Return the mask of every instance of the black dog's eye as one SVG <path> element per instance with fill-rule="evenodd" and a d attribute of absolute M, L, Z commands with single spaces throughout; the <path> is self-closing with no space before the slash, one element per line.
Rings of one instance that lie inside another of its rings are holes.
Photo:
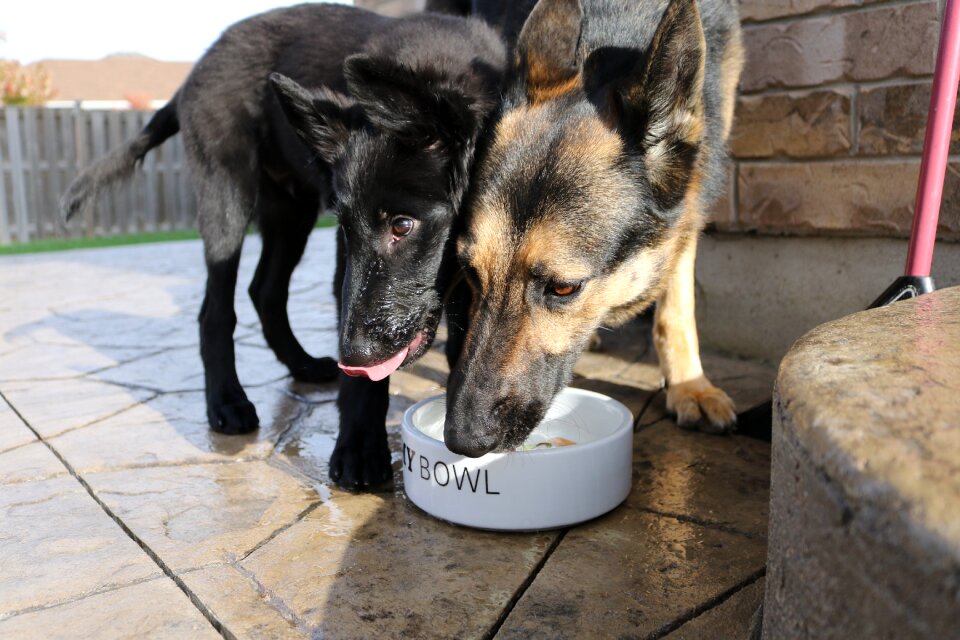
<path fill-rule="evenodd" d="M 545 294 L 552 297 L 561 298 L 565 298 L 570 297 L 579 292 L 583 283 L 582 281 L 574 282 L 563 282 L 555 281 L 547 284 L 545 291 Z"/>
<path fill-rule="evenodd" d="M 391 232 L 394 238 L 401 238 L 406 236 L 415 228 L 415 223 L 413 219 L 400 216 L 395 218 L 391 222 Z"/>

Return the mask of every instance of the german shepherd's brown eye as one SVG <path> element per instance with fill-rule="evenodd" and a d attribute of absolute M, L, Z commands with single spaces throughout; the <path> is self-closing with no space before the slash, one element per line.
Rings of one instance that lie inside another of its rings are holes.
<path fill-rule="evenodd" d="M 581 288 L 582 282 L 577 282 L 573 283 L 567 282 L 553 282 L 547 285 L 546 294 L 558 297 L 568 297 L 578 292 Z"/>
<path fill-rule="evenodd" d="M 416 223 L 411 218 L 403 217 L 396 217 L 391 222 L 391 232 L 394 238 L 401 238 L 407 236 L 413 229 Z"/>

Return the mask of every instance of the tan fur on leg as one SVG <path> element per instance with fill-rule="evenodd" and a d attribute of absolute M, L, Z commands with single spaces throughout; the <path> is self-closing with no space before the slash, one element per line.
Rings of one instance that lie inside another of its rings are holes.
<path fill-rule="evenodd" d="M 704 431 L 719 432 L 729 430 L 735 423 L 736 418 L 734 404 L 727 394 L 711 384 L 704 374 L 701 365 L 695 317 L 694 271 L 697 239 L 693 235 L 686 243 L 677 258 L 673 272 L 668 278 L 665 290 L 657 304 L 653 333 L 662 373 L 667 385 L 667 409 L 676 413 L 678 424 L 683 427 L 697 427 Z"/>

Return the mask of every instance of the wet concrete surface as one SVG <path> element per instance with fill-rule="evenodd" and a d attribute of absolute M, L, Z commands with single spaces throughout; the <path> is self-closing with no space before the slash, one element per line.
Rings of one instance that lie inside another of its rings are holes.
<path fill-rule="evenodd" d="M 539 533 L 501 534 L 461 528 L 432 519 L 405 500 L 400 482 L 398 429 L 403 410 L 419 399 L 442 392 L 447 369 L 441 342 L 415 365 L 392 376 L 389 431 L 397 469 L 394 486 L 373 494 L 348 494 L 329 485 L 327 463 L 337 431 L 336 386 L 294 384 L 266 347 L 246 291 L 258 255 L 259 240 L 251 236 L 244 253 L 237 295 L 238 372 L 262 420 L 258 433 L 224 437 L 206 428 L 196 321 L 205 279 L 199 242 L 182 242 L 0 259 L 0 491 L 0 637 L 135 637 L 236 637 L 240 638 L 501 637 L 735 638 L 748 627 L 764 572 L 769 471 L 769 444 L 739 436 L 719 437 L 678 430 L 666 414 L 648 328 L 641 322 L 602 335 L 603 351 L 583 354 L 574 384 L 615 396 L 637 416 L 633 490 L 626 503 L 606 516 L 574 528 Z M 336 343 L 332 273 L 334 247 L 332 231 L 316 231 L 291 287 L 290 314 L 297 337 L 316 355 L 331 355 Z M 706 372 L 745 407 L 769 394 L 775 373 L 770 366 L 705 353 Z"/>

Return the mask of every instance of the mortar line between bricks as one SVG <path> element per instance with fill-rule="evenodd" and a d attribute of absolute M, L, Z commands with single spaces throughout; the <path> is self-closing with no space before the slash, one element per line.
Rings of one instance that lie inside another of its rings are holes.
<path fill-rule="evenodd" d="M 190 459 L 143 463 L 134 463 L 120 464 L 85 470 L 86 473 L 111 473 L 129 471 L 174 468 L 185 468 L 222 465 L 245 464 L 260 462 L 268 463 L 272 453 L 264 453 L 240 457 L 215 459 Z M 114 491 L 109 493 L 117 495 L 131 495 L 124 492 Z M 43 442 L 50 448 L 55 448 L 47 442 Z M 54 436 L 49 440 L 56 440 Z"/>
<path fill-rule="evenodd" d="M 280 597 L 272 590 L 266 587 L 257 577 L 254 573 L 239 563 L 227 565 L 245 578 L 252 586 L 255 592 L 263 598 L 269 607 L 284 619 L 291 623 L 305 634 L 311 636 L 309 623 L 300 616 Z"/>
<path fill-rule="evenodd" d="M 793 94 L 802 94 L 843 90 L 852 91 L 859 89 L 868 91 L 879 88 L 915 85 L 929 85 L 932 81 L 933 77 L 932 72 L 905 76 L 897 76 L 879 79 L 863 80 L 837 79 L 816 84 L 805 84 L 790 86 L 773 86 L 749 90 L 741 90 L 738 97 L 745 98 L 757 98 L 783 96 L 789 96 Z"/>
<path fill-rule="evenodd" d="M 727 590 L 682 614 L 677 618 L 644 637 L 644 640 L 658 640 L 678 629 L 687 623 L 722 604 L 741 591 L 755 583 L 765 576 L 766 568 L 765 566 Z"/>
<path fill-rule="evenodd" d="M 0 390 L 0 397 L 18 417 L 22 422 L 58 459 L 71 475 L 78 481 L 88 494 L 134 543 L 136 543 L 161 570 L 181 590 L 204 617 L 225 640 L 237 640 L 235 635 L 228 630 L 199 599 L 196 595 L 149 546 L 132 531 L 96 494 L 88 483 L 67 461 L 60 452 L 44 439 Z"/>
<path fill-rule="evenodd" d="M 9 448 L 0 450 L 0 455 L 4 455 L 8 453 L 12 452 L 37 443 L 37 440 L 25 442 L 24 443 L 10 447 Z"/>
<path fill-rule="evenodd" d="M 732 221 L 733 225 L 740 225 L 740 189 L 739 185 L 740 169 L 740 165 L 738 161 L 733 161 L 732 164 L 733 172 L 733 176 L 731 188 L 731 205 Z"/>
<path fill-rule="evenodd" d="M 34 482 L 41 482 L 58 478 L 65 477 L 66 469 L 61 469 L 54 473 L 53 473 L 22 478 L 4 481 L 1 487 L 15 487 Z M 30 444 L 43 444 L 41 443 L 35 442 Z"/>
<path fill-rule="evenodd" d="M 860 141 L 861 123 L 860 104 L 861 100 L 860 89 L 859 87 L 852 91 L 850 98 L 850 136 L 849 155 L 855 157 L 860 157 Z"/>
<path fill-rule="evenodd" d="M 548 548 L 540 560 L 534 567 L 509 600 L 498 618 L 488 631 L 483 637 L 484 640 L 491 640 L 496 637 L 503 625 L 512 613 L 517 604 L 533 583 L 549 559 L 565 538 L 570 529 L 562 529 Z"/>
<path fill-rule="evenodd" d="M 641 422 L 644 416 L 653 403 L 655 399 L 665 392 L 663 386 L 661 388 L 650 394 L 636 415 L 633 421 L 633 429 L 634 433 L 637 433 L 646 427 L 656 423 L 665 418 L 667 416 L 662 416 L 649 423 L 645 423 Z"/>
<path fill-rule="evenodd" d="M 272 532 L 239 558 L 236 563 L 242 562 L 259 550 L 268 544 L 281 534 L 298 524 L 311 513 L 326 503 L 322 499 L 309 505 L 303 510 L 291 521 Z"/>
<path fill-rule="evenodd" d="M 773 17 L 763 20 L 751 20 L 742 22 L 742 26 L 745 31 L 753 28 L 771 26 L 778 26 L 822 18 L 828 18 L 840 15 L 863 13 L 913 5 L 932 4 L 931 0 L 889 0 L 885 2 L 874 2 L 868 5 L 860 4 L 844 7 L 827 8 L 806 13 Z"/>
<path fill-rule="evenodd" d="M 106 372 L 124 365 L 131 364 L 141 360 L 161 355 L 175 349 L 171 347 L 165 347 L 155 351 L 148 351 L 126 359 L 117 360 L 114 364 L 107 365 L 103 367 L 86 372 L 83 376 L 94 376 L 101 373 Z"/>
<path fill-rule="evenodd" d="M 767 158 L 738 158 L 734 160 L 742 167 L 778 167 L 811 165 L 816 164 L 820 165 L 841 164 L 871 165 L 875 166 L 898 165 L 908 162 L 913 165 L 919 170 L 922 159 L 920 155 L 899 155 L 869 156 L 817 156 L 805 157 L 775 156 Z M 954 163 L 960 161 L 960 155 L 950 154 L 947 159 Z"/>
<path fill-rule="evenodd" d="M 97 426 L 106 421 L 132 410 L 141 405 L 145 405 L 159 397 L 162 393 L 154 393 L 141 401 L 134 402 L 108 414 L 93 419 L 88 422 L 72 427 L 67 428 L 54 434 L 47 436 L 51 440 L 67 434 L 89 427 Z"/>
<path fill-rule="evenodd" d="M 137 579 L 121 584 L 111 584 L 99 589 L 63 599 L 55 602 L 32 606 L 21 609 L 8 612 L 0 616 L 0 621 L 11 619 L 21 615 L 43 611 L 71 604 L 97 596 L 114 592 L 128 587 L 137 586 L 144 583 L 163 579 L 166 576 L 158 575 L 154 575 Z"/>
<path fill-rule="evenodd" d="M 766 541 L 767 539 L 765 535 L 745 531 L 723 523 L 707 520 L 693 516 L 670 512 L 662 511 L 647 507 L 634 507 L 639 511 L 644 512 L 661 517 L 667 517 L 682 522 L 721 531 L 759 541 Z"/>
<path fill-rule="evenodd" d="M 329 400 L 317 403 L 308 403 L 301 398 L 285 389 L 284 396 L 295 401 L 298 407 L 296 415 L 288 419 L 288 425 L 277 436 L 274 440 L 265 459 L 268 460 L 274 457 L 280 448 L 286 446 L 288 439 L 293 437 L 297 424 L 317 407 L 335 401 L 334 397 Z"/>

